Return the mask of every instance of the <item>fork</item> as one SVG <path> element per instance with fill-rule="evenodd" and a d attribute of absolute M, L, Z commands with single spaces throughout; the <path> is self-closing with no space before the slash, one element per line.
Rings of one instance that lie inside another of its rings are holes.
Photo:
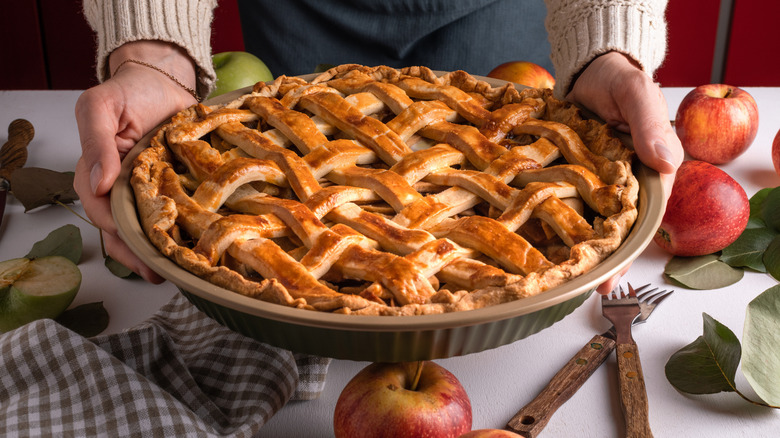
<path fill-rule="evenodd" d="M 622 287 L 619 288 L 620 297 L 614 289 L 611 294 L 602 296 L 602 314 L 613 323 L 616 333 L 616 349 L 619 389 L 621 406 L 624 416 L 627 437 L 652 437 L 649 421 L 647 394 L 637 345 L 631 335 L 631 327 L 633 320 L 641 314 L 638 300 L 635 291 L 629 283 L 627 296 Z"/>
<path fill-rule="evenodd" d="M 525 437 L 532 438 L 537 436 L 541 432 L 557 409 L 570 398 L 608 357 L 615 348 L 615 331 L 614 326 L 601 335 L 597 334 L 577 352 L 534 399 L 522 408 L 518 412 L 507 424 L 507 428 Z M 673 291 L 656 288 L 646 290 L 651 284 L 646 284 L 636 289 L 640 312 L 632 324 L 644 323 L 657 306 L 670 295 Z"/>
<path fill-rule="evenodd" d="M 634 289 L 638 300 L 640 313 L 633 319 L 632 326 L 645 323 L 657 305 L 667 298 L 674 290 L 661 290 L 660 292 L 658 287 L 648 290 L 644 290 L 651 285 L 647 284 Z M 615 340 L 616 336 L 614 324 L 609 330 L 602 335 Z"/>

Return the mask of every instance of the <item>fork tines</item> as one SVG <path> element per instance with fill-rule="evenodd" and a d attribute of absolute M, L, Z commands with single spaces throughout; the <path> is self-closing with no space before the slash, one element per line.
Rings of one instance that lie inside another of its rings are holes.
<path fill-rule="evenodd" d="M 602 298 L 602 304 L 611 306 L 614 305 L 638 305 L 638 301 L 639 301 L 633 288 L 629 284 L 629 294 L 627 295 L 621 286 L 611 292 L 611 294 L 603 295 Z M 618 296 L 617 292 L 618 288 L 620 292 L 620 296 Z"/>
<path fill-rule="evenodd" d="M 643 291 L 637 294 L 637 298 L 641 301 L 644 301 L 649 303 L 656 304 L 656 305 L 669 296 L 673 292 L 668 290 L 663 290 L 659 291 L 657 287 L 647 291 Z"/>

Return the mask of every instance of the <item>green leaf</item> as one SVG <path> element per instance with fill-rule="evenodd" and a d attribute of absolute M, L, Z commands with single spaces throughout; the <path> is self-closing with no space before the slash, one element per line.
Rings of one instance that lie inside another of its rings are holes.
<path fill-rule="evenodd" d="M 667 362 L 665 366 L 665 373 L 668 381 L 680 391 L 692 394 L 710 394 L 724 391 L 731 392 L 736 391 L 735 378 L 736 371 L 740 361 L 741 347 L 738 339 L 730 329 L 703 312 L 703 334 L 693 342 L 674 353 Z"/>
<path fill-rule="evenodd" d="M 719 260 L 719 256 L 715 254 L 693 257 L 674 257 L 666 264 L 664 272 L 668 278 L 684 287 L 692 289 L 707 290 L 716 289 L 728 286 L 737 282 L 743 278 L 744 274 L 744 270 L 734 268 Z"/>
<path fill-rule="evenodd" d="M 773 189 L 771 188 L 765 188 L 760 190 L 750 198 L 749 202 L 750 204 L 750 214 L 747 228 L 756 228 L 767 227 L 763 219 L 763 209 L 765 200 L 768 195 Z"/>
<path fill-rule="evenodd" d="M 778 236 L 769 244 L 764 253 L 762 261 L 768 273 L 777 280 L 780 281 L 780 236 Z"/>
<path fill-rule="evenodd" d="M 64 204 L 72 203 L 79 199 L 73 187 L 74 177 L 72 173 L 59 172 L 42 168 L 31 167 L 27 168 L 21 168 L 13 172 L 11 182 L 11 190 L 15 197 L 23 204 L 26 212 L 44 205 L 60 202 Z"/>
<path fill-rule="evenodd" d="M 30 251 L 25 257 L 30 259 L 56 255 L 62 256 L 67 258 L 77 265 L 81 258 L 83 245 L 80 230 L 77 226 L 71 224 L 67 224 L 49 233 L 45 239 L 35 243 Z"/>
<path fill-rule="evenodd" d="M 780 407 L 780 341 L 780 284 L 765 291 L 748 304 L 743 334 L 742 372 L 758 396 L 768 404 Z"/>
<path fill-rule="evenodd" d="M 71 330 L 85 337 L 90 337 L 98 335 L 105 330 L 109 323 L 109 315 L 102 302 L 96 302 L 94 303 L 84 304 L 67 310 L 57 317 L 56 321 Z"/>
<path fill-rule="evenodd" d="M 747 229 L 730 245 L 723 250 L 719 259 L 733 267 L 746 267 L 761 272 L 766 272 L 766 268 L 763 262 L 764 253 L 768 246 L 779 234 L 766 228 L 759 228 Z"/>
<path fill-rule="evenodd" d="M 767 194 L 763 204 L 762 214 L 762 218 L 768 228 L 780 232 L 780 187 L 778 187 L 773 189 Z"/>
<path fill-rule="evenodd" d="M 135 276 L 135 274 L 133 271 L 114 259 L 109 256 L 107 256 L 104 261 L 105 265 L 112 274 L 120 278 L 129 278 Z"/>

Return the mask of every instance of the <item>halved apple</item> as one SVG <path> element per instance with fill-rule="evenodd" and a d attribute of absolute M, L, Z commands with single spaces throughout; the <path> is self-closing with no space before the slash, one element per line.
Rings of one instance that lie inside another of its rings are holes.
<path fill-rule="evenodd" d="M 63 256 L 49 256 L 34 259 L 20 258 L 0 262 L 0 332 L 7 332 L 35 320 L 46 318 L 56 318 L 71 304 L 80 287 L 82 275 L 76 264 Z"/>

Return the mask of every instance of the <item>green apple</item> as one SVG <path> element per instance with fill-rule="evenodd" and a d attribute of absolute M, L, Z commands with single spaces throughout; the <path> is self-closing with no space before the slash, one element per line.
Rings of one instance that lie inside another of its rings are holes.
<path fill-rule="evenodd" d="M 251 53 L 240 51 L 231 51 L 214 54 L 212 59 L 217 77 L 216 88 L 209 96 L 209 98 L 213 97 L 241 88 L 253 85 L 258 82 L 263 81 L 269 81 L 273 80 L 273 76 L 264 62 Z"/>
<path fill-rule="evenodd" d="M 46 318 L 56 318 L 71 304 L 79 289 L 82 277 L 79 268 L 70 260 L 61 256 L 50 256 L 33 259 L 19 258 L 0 262 L 0 332 L 7 332 L 34 320 Z"/>

